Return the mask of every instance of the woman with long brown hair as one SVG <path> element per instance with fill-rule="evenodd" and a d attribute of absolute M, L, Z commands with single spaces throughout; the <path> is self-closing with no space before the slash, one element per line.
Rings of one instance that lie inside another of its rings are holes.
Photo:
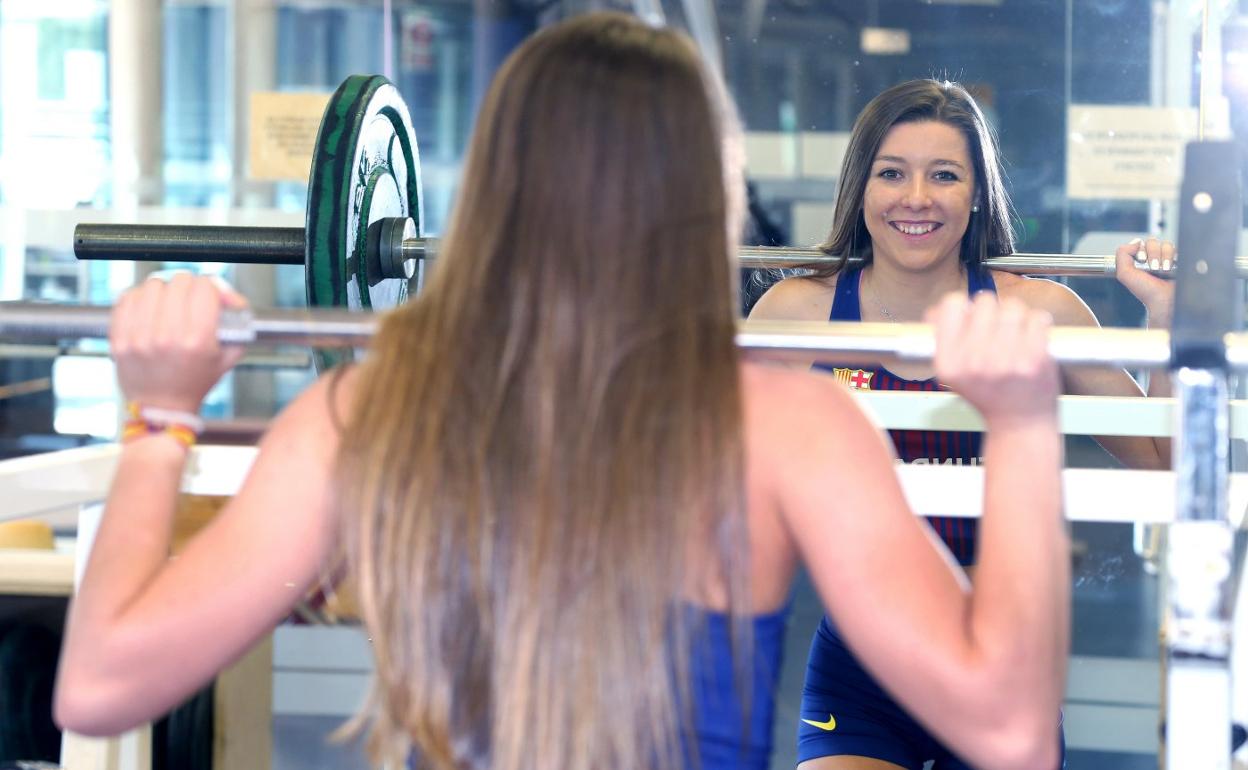
<path fill-rule="evenodd" d="M 1011 209 L 995 139 L 973 98 L 961 85 L 945 81 L 913 80 L 893 86 L 872 99 L 855 122 L 841 172 L 831 232 L 821 248 L 830 255 L 861 258 L 865 266 L 848 268 L 845 261 L 776 284 L 758 302 L 750 316 L 762 319 L 894 322 L 919 320 L 950 291 L 962 294 L 995 293 L 1052 316 L 1060 326 L 1096 326 L 1097 319 L 1077 295 L 1061 284 L 985 269 L 984 258 L 1012 253 Z M 919 770 L 930 760 L 937 770 L 960 770 L 967 763 L 917 722 L 857 659 L 860 655 L 832 617 L 825 617 L 812 637 L 798 730 L 798 756 L 804 770 Z M 1136 254 L 1146 255 L 1155 267 L 1168 267 L 1174 256 L 1172 244 L 1152 239 L 1124 244 L 1117 250 L 1117 278 L 1146 306 L 1150 325 L 1168 328 L 1174 299 L 1169 284 L 1136 268 Z M 987 460 L 978 432 L 897 430 L 890 433 L 896 453 L 906 463 L 976 465 Z M 822 360 L 813 366 L 833 372 L 853 389 L 935 391 L 947 385 L 927 364 L 843 364 Z M 1125 370 L 1073 369 L 1062 372 L 1066 391 L 1085 395 L 1140 396 L 1145 394 Z M 1104 447 L 1129 467 L 1156 468 L 1168 466 L 1168 439 L 1099 436 Z M 951 554 L 969 570 L 973 568 L 982 539 L 972 518 L 942 517 L 929 520 Z M 1169 395 L 1168 377 L 1151 379 L 1149 395 Z M 837 729 L 828 729 L 827 714 L 837 714 Z"/>
<path fill-rule="evenodd" d="M 981 588 L 965 585 L 931 542 L 903 499 L 887 445 L 843 389 L 829 378 L 744 362 L 735 347 L 733 239 L 741 214 L 739 136 L 728 101 L 686 37 L 615 14 L 590 14 L 542 31 L 521 46 L 501 71 L 481 109 L 454 218 L 434 276 L 421 296 L 388 316 L 363 363 L 318 381 L 276 418 L 239 493 L 175 561 L 167 558 L 169 523 L 186 453 L 186 432 L 154 418 L 195 412 L 211 384 L 238 359 L 214 339 L 220 308 L 242 300 L 204 280 L 150 281 L 119 300 L 111 340 L 123 392 L 146 421 L 128 433 L 99 534 L 71 613 L 57 696 L 57 719 L 80 733 L 111 733 L 152 718 L 178 702 L 269 630 L 344 551 L 376 657 L 375 685 L 361 715 L 374 757 L 434 768 L 569 769 L 694 766 L 765 768 L 788 592 L 800 559 L 870 665 L 930 727 L 987 767 L 1035 767 L 1050 756 L 1065 651 L 1067 547 L 1059 507 L 1061 447 L 1055 421 L 1056 370 L 1045 352 L 1046 320 L 1016 304 L 952 298 L 935 313 L 941 374 L 982 410 L 990 431 Z"/>

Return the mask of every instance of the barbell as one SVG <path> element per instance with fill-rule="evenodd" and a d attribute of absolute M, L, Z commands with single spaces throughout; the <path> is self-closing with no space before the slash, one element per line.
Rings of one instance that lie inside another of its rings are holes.
<path fill-rule="evenodd" d="M 78 224 L 74 234 L 75 256 L 81 260 L 130 260 L 244 264 L 307 265 L 306 229 L 291 227 L 250 227 L 102 224 Z M 410 278 L 418 263 L 436 258 L 438 239 L 408 235 L 415 229 L 402 220 L 383 219 L 371 228 L 365 240 L 366 271 L 378 272 L 385 278 Z M 987 268 L 1020 274 L 1051 276 L 1112 276 L 1115 272 L 1115 255 L 1074 255 L 1043 253 L 1019 253 L 987 258 L 984 263 Z M 739 265 L 744 268 L 783 269 L 837 264 L 843 260 L 817 248 L 745 246 L 738 248 Z M 848 268 L 860 267 L 864 260 L 858 255 L 844 259 Z M 1248 256 L 1238 260 L 1240 273 L 1248 278 Z M 1144 268 L 1157 275 L 1169 275 L 1168 270 Z"/>
<path fill-rule="evenodd" d="M 735 339 L 741 349 L 763 359 L 806 360 L 832 357 L 847 363 L 884 360 L 929 361 L 935 353 L 935 337 L 930 325 L 907 323 L 867 323 L 742 320 Z M 217 337 L 224 343 L 247 345 L 302 345 L 336 347 L 365 347 L 378 328 L 379 316 L 342 309 L 310 309 L 258 309 L 224 312 Z M 1162 330 L 1116 328 L 1056 327 L 1050 331 L 1049 352 L 1058 363 L 1070 366 L 1141 368 L 1165 368 L 1171 364 L 1170 332 Z M 23 302 L 0 302 L 0 341 L 46 343 L 74 339 L 107 337 L 110 308 L 98 306 L 78 306 Z M 1223 335 L 1228 365 L 1237 371 L 1248 371 L 1248 333 L 1236 332 Z"/>
<path fill-rule="evenodd" d="M 410 289 L 419 289 L 421 265 L 436 254 L 437 241 L 423 236 L 422 190 L 417 140 L 408 110 L 397 89 L 383 76 L 350 76 L 329 98 L 311 156 L 305 228 L 80 224 L 74 234 L 74 254 L 81 260 L 130 260 L 305 265 L 307 302 L 310 307 L 346 307 L 354 309 L 387 309 L 405 300 Z M 987 259 L 989 268 L 1033 275 L 1100 276 L 1114 274 L 1113 255 L 1015 254 Z M 788 268 L 836 263 L 841 260 L 817 249 L 755 246 L 739 250 L 740 265 L 747 268 Z M 1240 258 L 1240 272 L 1248 276 L 1248 258 Z M 862 260 L 852 257 L 846 261 L 851 267 Z"/>
<path fill-rule="evenodd" d="M 107 259 L 242 263 L 303 264 L 306 269 L 306 294 L 309 307 L 342 307 L 384 310 L 404 302 L 418 267 L 416 257 L 377 262 L 379 255 L 402 255 L 402 248 L 370 249 L 381 244 L 419 243 L 424 218 L 418 146 L 407 107 L 396 87 L 380 75 L 348 77 L 331 96 L 325 108 L 314 145 L 309 176 L 304 228 L 256 228 L 80 224 L 74 231 L 74 251 L 79 260 Z"/>
<path fill-rule="evenodd" d="M 410 289 L 419 287 L 420 254 L 405 255 L 402 243 L 419 243 L 423 225 L 423 196 L 417 140 L 406 105 L 396 87 L 380 75 L 348 77 L 329 98 L 319 126 L 310 167 L 304 228 L 158 227 L 134 225 L 78 225 L 74 235 L 74 250 L 78 259 L 102 259 L 285 264 L 304 264 L 308 306 L 384 310 L 405 302 Z M 321 364 L 330 363 L 336 355 L 320 352 Z"/>

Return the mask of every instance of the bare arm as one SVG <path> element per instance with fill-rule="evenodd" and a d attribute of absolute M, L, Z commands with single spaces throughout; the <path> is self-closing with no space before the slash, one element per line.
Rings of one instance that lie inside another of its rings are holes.
<path fill-rule="evenodd" d="M 970 324 L 980 341 L 961 333 L 963 361 L 938 365 L 938 377 L 958 387 L 983 412 L 988 429 L 985 456 L 986 479 L 980 562 L 971 591 L 913 514 L 898 485 L 888 445 L 839 387 L 820 382 L 819 391 L 785 399 L 804 407 L 788 428 L 793 445 L 775 471 L 783 514 L 816 586 L 856 654 L 907 708 L 974 765 L 1027 768 L 1053 766 L 1068 635 L 1068 545 L 1060 510 L 1061 440 L 1056 427 L 1056 370 L 1043 354 L 1043 321 L 1029 315 L 1024 342 L 993 335 L 1018 332 L 1018 321 L 986 316 Z M 1012 352 L 1007 362 L 971 360 L 984 350 Z"/>
<path fill-rule="evenodd" d="M 62 726 L 86 734 L 113 734 L 158 717 L 203 685 L 282 618 L 315 580 L 333 539 L 328 483 L 337 438 L 329 416 L 327 387 L 322 381 L 305 393 L 275 422 L 242 489 L 176 559 L 169 559 L 172 518 L 187 451 L 166 434 L 155 434 L 125 444 L 82 584 L 71 606 L 56 691 L 55 717 Z"/>

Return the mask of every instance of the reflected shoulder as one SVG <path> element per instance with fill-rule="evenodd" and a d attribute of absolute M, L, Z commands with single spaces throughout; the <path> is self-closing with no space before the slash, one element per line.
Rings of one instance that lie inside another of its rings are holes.
<path fill-rule="evenodd" d="M 826 320 L 831 310 L 833 296 L 835 291 L 836 279 L 824 280 L 809 277 L 799 276 L 784 279 L 772 286 L 755 304 L 750 314 L 750 319 L 773 320 Z"/>
<path fill-rule="evenodd" d="M 1080 326 L 1097 325 L 1097 319 L 1090 309 L 1078 295 L 1066 285 L 1044 278 L 1025 277 L 993 270 L 992 275 L 1000 296 L 1019 299 L 1031 308 L 1049 312 L 1056 326 Z"/>

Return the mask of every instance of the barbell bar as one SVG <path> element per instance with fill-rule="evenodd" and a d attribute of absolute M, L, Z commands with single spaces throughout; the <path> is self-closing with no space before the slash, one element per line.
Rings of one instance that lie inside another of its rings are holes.
<path fill-rule="evenodd" d="M 107 348 L 87 347 L 76 345 L 50 344 L 8 344 L 0 343 L 0 361 L 13 359 L 30 360 L 55 360 L 63 358 L 107 358 L 110 354 Z M 313 366 L 313 360 L 307 352 L 249 352 L 235 367 L 242 369 L 281 370 L 307 369 Z"/>
<path fill-rule="evenodd" d="M 935 352 L 935 339 L 930 325 L 906 323 L 843 323 L 749 320 L 740 322 L 736 339 L 739 346 L 750 354 L 769 359 L 808 360 L 832 356 L 847 363 L 884 360 L 929 361 Z M 339 309 L 268 309 L 225 312 L 219 333 L 222 343 L 253 345 L 303 345 L 337 347 L 364 347 L 378 328 L 378 315 Z M 1163 330 L 1057 327 L 1050 331 L 1049 353 L 1063 365 L 1134 368 L 1166 368 L 1171 361 L 1170 334 Z M 1 302 L 0 307 L 0 342 L 55 342 L 59 340 L 107 337 L 111 308 L 99 306 L 77 306 L 22 302 Z M 1229 367 L 1248 371 L 1248 333 L 1238 332 L 1224 335 Z"/>
<path fill-rule="evenodd" d="M 304 228 L 104 224 L 78 224 L 74 234 L 74 253 L 79 260 L 126 260 L 291 265 L 305 265 L 306 240 Z M 387 278 L 411 278 L 416 262 L 435 258 L 438 239 L 421 237 L 396 237 L 402 226 L 383 219 L 381 225 L 370 228 L 365 252 L 379 274 Z M 1116 272 L 1114 255 L 1074 255 L 1043 253 L 1019 253 L 985 259 L 987 268 L 1020 274 L 1048 276 L 1111 276 Z M 742 268 L 781 269 L 839 263 L 840 259 L 815 248 L 744 246 L 738 252 Z M 1239 272 L 1248 278 L 1248 256 L 1238 259 Z M 849 257 L 848 267 L 861 266 L 862 257 Z M 1157 275 L 1169 275 L 1168 270 L 1145 268 Z"/>

